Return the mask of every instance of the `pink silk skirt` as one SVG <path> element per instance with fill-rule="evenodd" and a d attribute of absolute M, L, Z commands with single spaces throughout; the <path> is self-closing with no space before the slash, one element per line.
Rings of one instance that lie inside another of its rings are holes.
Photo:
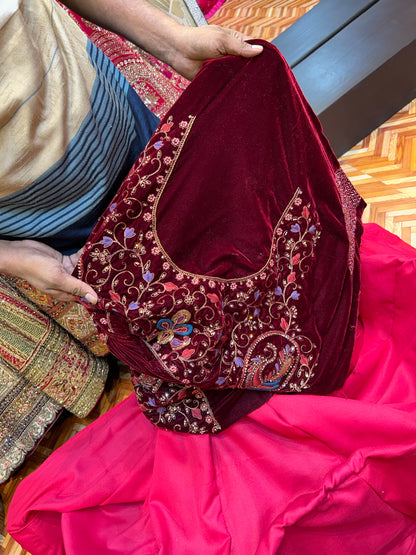
<path fill-rule="evenodd" d="M 276 395 L 270 401 L 217 436 L 180 434 L 155 428 L 142 415 L 133 395 L 68 441 L 19 486 L 8 515 L 8 532 L 33 555 L 148 555 L 153 554 L 176 555 L 315 555 L 319 553 L 378 555 L 416 554 L 416 250 L 379 227 L 366 224 L 362 245 L 362 287 L 359 324 L 351 373 L 343 388 L 330 396 Z"/>

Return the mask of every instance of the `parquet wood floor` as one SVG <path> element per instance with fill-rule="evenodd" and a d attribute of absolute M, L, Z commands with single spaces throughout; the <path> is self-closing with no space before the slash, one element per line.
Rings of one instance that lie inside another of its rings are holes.
<path fill-rule="evenodd" d="M 369 204 L 364 215 L 365 221 L 377 222 L 416 247 L 416 99 L 343 156 L 341 160 L 344 169 L 359 192 Z M 209 22 L 237 29 L 247 35 L 271 40 L 314 6 L 319 0 L 228 0 Z M 59 420 L 45 437 L 38 449 L 27 461 L 23 468 L 5 484 L 0 489 L 6 508 L 19 482 L 40 465 L 49 454 L 82 428 L 125 398 L 133 391 L 128 373 L 123 367 L 121 374 L 105 394 L 96 408 L 88 418 L 82 420 L 72 416 Z M 28 554 L 10 536 L 6 535 L 3 543 L 4 555 L 24 555 Z"/>
<path fill-rule="evenodd" d="M 319 0 L 226 0 L 222 7 L 209 21 L 210 24 L 216 24 L 235 29 L 246 35 L 267 40 L 272 40 L 318 3 Z"/>
<path fill-rule="evenodd" d="M 404 240 L 416 247 L 416 100 L 414 100 L 372 133 L 342 157 L 341 162 L 343 167 L 353 184 L 366 201 L 368 205 L 364 215 L 364 221 L 377 223 L 399 236 Z"/>

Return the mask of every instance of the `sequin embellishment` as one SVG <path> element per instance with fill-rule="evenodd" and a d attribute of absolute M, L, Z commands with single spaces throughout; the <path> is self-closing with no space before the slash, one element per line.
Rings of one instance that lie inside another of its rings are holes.
<path fill-rule="evenodd" d="M 341 199 L 342 208 L 344 215 L 346 228 L 349 241 L 348 266 L 350 273 L 352 273 L 354 268 L 355 248 L 355 236 L 357 220 L 357 209 L 362 199 L 342 169 L 340 168 L 335 173 L 335 180 Z"/>

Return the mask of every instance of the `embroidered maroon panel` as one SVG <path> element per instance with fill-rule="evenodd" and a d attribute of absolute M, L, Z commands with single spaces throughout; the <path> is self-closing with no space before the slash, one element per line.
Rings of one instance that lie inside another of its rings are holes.
<path fill-rule="evenodd" d="M 357 221 L 357 208 L 359 207 L 362 200 L 360 196 L 342 169 L 341 168 L 335 172 L 336 183 L 340 195 L 345 219 L 345 223 L 349 241 L 348 268 L 353 273 L 355 257 L 355 236 Z"/>
<path fill-rule="evenodd" d="M 91 236 L 79 266 L 80 276 L 98 291 L 100 302 L 90 310 L 111 350 L 131 367 L 139 405 L 152 422 L 165 428 L 196 433 L 217 432 L 268 399 L 271 393 L 327 393 L 344 383 L 353 345 L 359 283 L 356 244 L 362 231 L 359 222 L 363 202 L 353 202 L 345 214 L 345 195 L 339 189 L 339 166 L 284 60 L 273 46 L 264 43 L 265 51 L 258 59 L 244 60 L 233 56 L 207 63 L 160 125 Z"/>

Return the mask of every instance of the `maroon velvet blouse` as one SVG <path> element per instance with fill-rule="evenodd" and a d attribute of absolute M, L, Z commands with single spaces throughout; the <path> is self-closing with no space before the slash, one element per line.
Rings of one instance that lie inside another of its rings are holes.
<path fill-rule="evenodd" d="M 358 244 L 361 234 L 360 217 L 364 203 L 343 173 L 285 61 L 272 45 L 258 40 L 265 48 L 260 56 L 249 60 L 232 56 L 208 62 L 161 123 L 91 235 L 79 266 L 80 277 L 95 288 L 99 296 L 98 306 L 90 307 L 95 321 L 112 352 L 130 366 L 140 407 L 153 424 L 172 430 L 195 433 L 217 432 L 265 402 L 273 393 L 324 394 L 340 387 L 347 376 L 354 339 L 359 287 Z"/>

